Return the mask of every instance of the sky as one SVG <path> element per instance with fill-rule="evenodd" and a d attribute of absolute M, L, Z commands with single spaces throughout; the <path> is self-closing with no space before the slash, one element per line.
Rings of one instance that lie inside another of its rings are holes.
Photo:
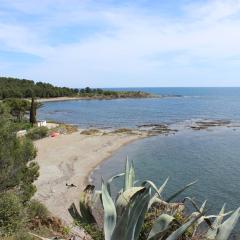
<path fill-rule="evenodd" d="M 83 0 L 0 0 L 0 76 L 5 76 L 23 78 L 47 82 L 60 86 L 77 87 L 195 87 L 203 86 L 207 87 L 240 86 L 240 0 Z"/>

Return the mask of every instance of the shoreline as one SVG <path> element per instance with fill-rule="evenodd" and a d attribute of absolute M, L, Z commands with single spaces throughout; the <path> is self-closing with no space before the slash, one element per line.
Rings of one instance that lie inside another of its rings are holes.
<path fill-rule="evenodd" d="M 151 95 L 147 96 L 131 97 L 110 97 L 102 96 L 84 97 L 66 97 L 48 98 L 40 98 L 35 100 L 40 103 L 53 102 L 59 102 L 70 101 L 87 100 L 108 100 L 125 99 L 141 99 L 158 98 L 164 98 L 163 96 Z"/>
<path fill-rule="evenodd" d="M 89 183 L 89 178 L 92 172 L 103 162 L 113 155 L 117 151 L 124 146 L 138 140 L 150 136 L 146 133 L 139 134 L 121 133 L 104 133 L 101 135 L 98 134 L 89 136 L 80 134 L 80 130 L 74 133 L 66 135 L 61 135 L 56 138 L 52 138 L 48 137 L 34 142 L 38 152 L 36 159 L 40 167 L 40 175 L 35 184 L 37 188 L 37 192 L 35 198 L 44 204 L 52 214 L 58 217 L 67 224 L 72 224 L 73 220 L 68 212 L 68 209 L 73 201 L 78 207 L 79 203 L 79 193 L 84 190 L 85 186 Z M 65 184 L 73 184 L 77 186 L 69 188 Z"/>
<path fill-rule="evenodd" d="M 169 129 L 168 127 L 161 124 L 150 129 L 148 125 L 139 126 L 148 129 L 138 130 L 118 129 L 114 131 L 99 129 L 80 129 L 76 132 L 64 135 L 64 133 L 55 138 L 48 137 L 35 141 L 34 143 L 38 151 L 36 159 L 40 167 L 40 175 L 35 184 L 37 188 L 37 192 L 35 198 L 44 204 L 52 214 L 59 218 L 65 223 L 70 225 L 73 221 L 67 210 L 74 201 L 77 207 L 79 204 L 79 193 L 83 191 L 87 184 L 91 183 L 90 179 L 94 170 L 113 155 L 113 154 L 124 146 L 138 140 L 157 135 L 175 134 L 176 130 Z M 191 125 L 186 128 L 192 131 L 207 130 L 208 126 L 205 122 L 198 122 L 198 125 Z M 216 121 L 218 122 L 206 122 L 212 127 L 220 127 L 225 124 L 230 127 L 228 122 Z M 65 184 L 73 184 L 77 187 L 69 187 Z"/>

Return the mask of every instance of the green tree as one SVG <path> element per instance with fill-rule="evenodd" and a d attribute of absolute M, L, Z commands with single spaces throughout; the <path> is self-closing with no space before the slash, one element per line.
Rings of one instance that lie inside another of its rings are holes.
<path fill-rule="evenodd" d="M 23 118 L 24 114 L 29 110 L 30 106 L 30 105 L 29 101 L 21 99 L 13 98 L 8 99 L 4 100 L 4 103 L 10 108 L 10 112 L 13 117 L 15 117 L 18 121 L 19 123 Z"/>
<path fill-rule="evenodd" d="M 29 117 L 30 122 L 32 125 L 33 127 L 34 123 L 35 125 L 37 121 L 36 120 L 36 109 L 37 107 L 33 97 L 32 98 L 31 102 L 30 115 L 30 119 Z"/>
<path fill-rule="evenodd" d="M 0 237 L 3 236 L 9 236 L 13 234 L 21 229 L 23 225 L 23 213 L 22 209 L 23 207 L 21 202 L 19 198 L 15 193 L 11 192 L 6 192 L 8 193 L 1 193 L 0 196 Z"/>
<path fill-rule="evenodd" d="M 38 175 L 38 165 L 32 161 L 36 156 L 36 150 L 31 140 L 26 138 L 24 139 L 18 139 L 15 132 L 11 122 L 1 117 L 0 124 L 0 192 L 7 191 L 13 189 L 17 190 L 20 195 L 22 196 L 26 195 L 28 198 L 24 197 L 23 201 L 27 201 L 32 197 L 36 190 L 32 183 L 37 179 Z"/>

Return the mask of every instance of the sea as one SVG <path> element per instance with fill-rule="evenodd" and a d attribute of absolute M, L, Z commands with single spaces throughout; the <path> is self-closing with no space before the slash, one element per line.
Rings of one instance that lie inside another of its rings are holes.
<path fill-rule="evenodd" d="M 188 183 L 198 180 L 196 184 L 179 196 L 177 200 L 181 201 L 186 197 L 192 197 L 199 205 L 207 199 L 207 214 L 217 213 L 225 202 L 227 210 L 234 210 L 240 206 L 240 126 L 240 88 L 127 88 L 118 90 L 130 90 L 143 91 L 168 97 L 160 98 L 132 99 L 100 100 L 85 100 L 58 102 L 46 102 L 38 112 L 39 119 L 53 120 L 66 123 L 75 124 L 82 128 L 92 127 L 103 128 L 136 128 L 140 125 L 153 124 L 167 124 L 180 130 L 174 134 L 155 136 L 139 140 L 123 147 L 102 163 L 92 174 L 92 180 L 98 187 L 102 176 L 105 180 L 118 173 L 123 172 L 126 157 L 133 161 L 136 171 L 136 177 L 140 182 L 147 179 L 152 181 L 159 187 L 168 176 L 169 181 L 163 194 L 164 199 Z M 188 123 L 194 122 L 200 120 L 229 120 L 235 123 L 235 127 L 218 127 L 196 131 L 184 126 Z M 114 191 L 119 190 L 124 182 L 120 177 L 115 183 Z"/>

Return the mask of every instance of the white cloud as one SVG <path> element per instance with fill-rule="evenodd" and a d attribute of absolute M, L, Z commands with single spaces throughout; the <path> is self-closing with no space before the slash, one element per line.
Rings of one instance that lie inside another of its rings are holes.
<path fill-rule="evenodd" d="M 227 78 L 230 68 L 235 74 L 231 73 L 232 83 L 236 83 L 239 76 L 236 70 L 239 66 L 240 52 L 240 1 L 236 0 L 215 0 L 183 6 L 184 15 L 173 18 L 156 14 L 150 14 L 130 5 L 117 7 L 107 5 L 101 6 L 92 1 L 77 1 L 71 6 L 67 0 L 58 1 L 57 7 L 55 1 L 44 0 L 40 8 L 36 10 L 33 4 L 28 1 L 23 1 L 11 7 L 23 14 L 31 14 L 32 12 L 38 16 L 37 21 L 24 23 L 12 21 L 0 24 L 0 42 L 3 42 L 5 47 L 11 50 L 29 53 L 39 56 L 44 60 L 40 63 L 31 64 L 30 68 L 22 69 L 21 76 L 39 80 L 51 81 L 57 84 L 72 86 L 134 86 L 143 85 L 147 86 L 176 85 L 208 85 L 217 84 L 216 79 L 219 79 L 219 85 L 226 85 L 231 84 Z M 97 26 L 103 27 L 76 42 L 70 43 L 59 42 L 53 47 L 48 40 L 52 31 L 56 28 L 76 26 L 76 32 L 81 30 L 82 26 Z M 204 82 L 200 80 L 203 78 L 208 79 Z M 231 60 L 234 56 L 234 64 Z"/>

